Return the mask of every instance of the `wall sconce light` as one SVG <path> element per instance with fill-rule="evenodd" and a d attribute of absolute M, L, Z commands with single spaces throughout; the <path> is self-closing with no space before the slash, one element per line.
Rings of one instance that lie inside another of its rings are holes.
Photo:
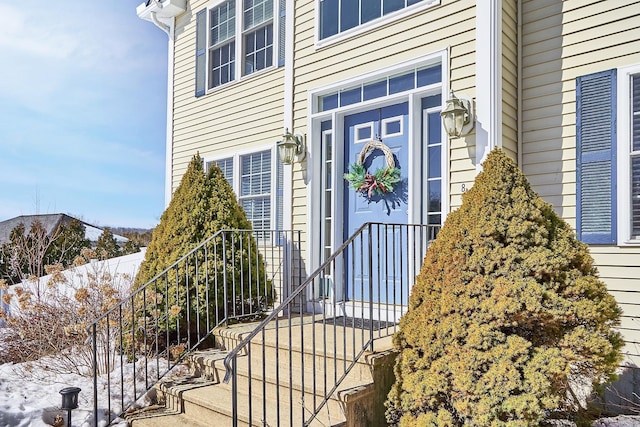
<path fill-rule="evenodd" d="M 293 134 L 286 129 L 285 133 L 283 136 L 283 140 L 277 143 L 280 158 L 283 164 L 291 165 L 296 161 L 301 162 L 306 157 L 306 149 L 304 141 L 305 137 L 299 134 Z"/>
<path fill-rule="evenodd" d="M 445 109 L 441 113 L 443 124 L 448 135 L 452 138 L 459 138 L 462 136 L 466 135 L 473 129 L 475 120 L 473 110 L 473 102 L 466 98 L 457 98 L 454 94 L 453 90 L 451 90 L 449 99 L 446 101 L 447 105 Z"/>

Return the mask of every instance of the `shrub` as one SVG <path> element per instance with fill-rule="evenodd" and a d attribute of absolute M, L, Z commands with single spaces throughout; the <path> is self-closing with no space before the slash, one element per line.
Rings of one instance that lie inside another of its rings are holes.
<path fill-rule="evenodd" d="M 58 373 L 72 373 L 80 375 L 92 375 L 93 357 L 91 342 L 88 338 L 86 327 L 118 302 L 130 291 L 133 277 L 110 269 L 106 263 L 89 261 L 96 253 L 85 248 L 81 256 L 77 257 L 73 267 L 65 271 L 61 263 L 45 267 L 49 277 L 29 280 L 22 284 L 9 287 L 5 281 L 0 285 L 6 292 L 3 296 L 3 301 L 10 309 L 6 311 L 0 305 L 0 319 L 6 322 L 6 334 L 4 338 L 4 350 L 0 355 L 0 363 L 13 362 L 31 362 L 43 370 Z M 109 369 L 113 369 L 113 362 L 118 349 L 113 345 L 120 333 L 119 324 L 102 322 L 96 328 L 97 347 L 101 349 L 97 365 L 98 373 L 107 372 L 107 360 L 112 360 Z M 35 289 L 41 289 L 40 296 L 36 295 Z"/>
<path fill-rule="evenodd" d="M 611 379 L 620 360 L 621 336 L 611 329 L 619 323 L 620 310 L 598 277 L 586 245 L 577 240 L 573 231 L 533 190 L 515 163 L 499 150 L 494 150 L 488 157 L 472 188 L 464 194 L 462 206 L 451 214 L 428 251 L 412 292 L 407 313 L 401 320 L 394 344 L 399 353 L 395 369 L 396 381 L 387 400 L 387 419 L 392 424 L 403 426 L 535 426 L 553 411 L 577 411 L 582 406 L 575 386 L 587 382 L 598 384 Z"/>
<path fill-rule="evenodd" d="M 197 251 L 190 255 L 189 262 L 182 262 L 168 274 L 159 280 L 159 287 L 153 286 L 149 289 L 159 294 L 160 305 L 168 311 L 172 322 L 168 329 L 186 328 L 187 313 L 191 321 L 191 328 L 195 327 L 193 319 L 206 323 L 204 312 L 209 316 L 209 325 L 216 325 L 225 303 L 234 307 L 240 304 L 265 304 L 264 297 L 270 302 L 274 296 L 270 283 L 265 283 L 264 265 L 255 240 L 252 236 L 241 237 L 235 234 L 210 240 L 205 249 Z M 222 230 L 251 230 L 251 225 L 238 202 L 232 189 L 219 168 L 214 164 L 205 175 L 201 158 L 196 155 L 191 162 L 153 234 L 143 262 L 136 278 L 136 288 L 143 286 L 206 240 Z M 153 310 L 147 309 L 146 315 L 152 317 L 152 324 L 163 310 L 157 310 L 153 306 Z M 222 288 L 225 283 L 229 284 L 226 302 Z M 204 305 L 207 298 L 218 307 Z M 158 326 L 161 330 L 167 327 L 160 321 Z M 191 312 L 186 312 L 187 298 Z M 256 301 L 257 295 L 263 297 L 263 301 Z"/>

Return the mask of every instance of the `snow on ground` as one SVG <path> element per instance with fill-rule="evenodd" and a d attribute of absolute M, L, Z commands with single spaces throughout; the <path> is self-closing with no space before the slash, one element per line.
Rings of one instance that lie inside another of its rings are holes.
<path fill-rule="evenodd" d="M 72 374 L 53 374 L 41 370 L 25 373 L 29 368 L 27 363 L 0 365 L 0 427 L 30 427 L 51 426 L 57 414 L 67 422 L 67 412 L 60 410 L 61 400 L 60 390 L 67 387 L 79 387 L 81 391 L 78 397 L 78 409 L 72 410 L 72 427 L 89 427 L 94 425 L 93 404 L 93 377 L 83 377 Z M 98 379 L 99 402 L 100 402 L 98 427 L 107 426 L 107 378 L 105 374 Z M 133 402 L 133 363 L 123 365 L 124 377 L 124 401 L 127 406 Z M 118 412 L 120 404 L 120 369 L 118 365 L 110 378 L 112 393 L 112 412 Z M 136 388 L 139 396 L 145 388 L 143 372 L 144 361 L 137 363 Z M 145 396 L 137 401 L 141 407 L 151 403 L 149 398 Z M 149 363 L 149 373 L 151 378 L 155 377 L 154 363 Z M 186 369 L 182 366 L 178 366 L 176 370 L 181 373 Z M 126 422 L 122 421 L 112 424 L 126 426 Z M 2 331 L 0 328 L 0 352 L 1 348 Z"/>

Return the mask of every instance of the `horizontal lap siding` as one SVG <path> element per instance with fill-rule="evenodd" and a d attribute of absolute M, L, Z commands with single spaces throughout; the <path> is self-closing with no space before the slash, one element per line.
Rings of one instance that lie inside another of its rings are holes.
<path fill-rule="evenodd" d="M 247 76 L 198 98 L 195 97 L 195 14 L 211 3 L 206 1 L 191 1 L 187 12 L 177 20 L 175 51 L 174 91 L 173 154 L 172 188 L 176 188 L 191 158 L 199 152 L 202 157 L 219 157 L 233 154 L 239 151 L 249 151 L 254 147 L 262 148 L 274 144 L 282 135 L 284 108 L 284 67 L 274 68 Z"/>
<path fill-rule="evenodd" d="M 617 0 L 564 2 L 557 0 L 532 0 L 523 2 L 522 115 L 523 169 L 535 190 L 547 201 L 553 204 L 557 212 L 575 226 L 576 202 L 576 106 L 575 80 L 578 76 L 623 66 L 640 63 L 640 1 Z M 591 246 L 591 252 L 601 277 L 618 302 L 623 312 L 620 329 L 627 343 L 624 351 L 629 356 L 640 356 L 640 248 Z"/>
<path fill-rule="evenodd" d="M 325 47 L 315 47 L 315 0 L 301 0 L 295 2 L 295 82 L 293 112 L 295 129 L 306 132 L 308 121 L 308 92 L 314 89 L 450 48 L 449 79 L 452 89 L 475 98 L 475 1 L 468 0 L 460 1 L 442 0 L 441 4 Z M 475 168 L 470 159 L 469 145 L 459 140 L 453 140 L 450 155 L 452 159 L 450 176 L 452 209 L 458 206 L 461 184 L 472 182 L 475 175 Z M 293 206 L 293 225 L 307 228 L 307 186 L 294 183 Z M 319 144 L 318 135 L 308 135 L 308 144 Z M 294 180 L 303 179 L 303 174 L 294 174 Z"/>

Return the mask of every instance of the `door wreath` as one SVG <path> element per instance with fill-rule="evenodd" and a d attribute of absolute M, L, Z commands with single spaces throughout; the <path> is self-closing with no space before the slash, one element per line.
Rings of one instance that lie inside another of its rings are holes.
<path fill-rule="evenodd" d="M 395 162 L 392 151 L 382 141 L 374 140 L 369 142 L 364 146 L 359 155 L 356 163 L 349 165 L 349 172 L 344 174 L 344 178 L 356 192 L 369 199 L 374 195 L 383 195 L 387 193 L 392 192 L 396 184 L 401 181 L 401 174 L 400 169 L 395 167 Z M 376 149 L 380 149 L 384 153 L 387 166 L 376 170 L 373 174 L 369 173 L 364 166 L 364 163 L 369 154 Z"/>

